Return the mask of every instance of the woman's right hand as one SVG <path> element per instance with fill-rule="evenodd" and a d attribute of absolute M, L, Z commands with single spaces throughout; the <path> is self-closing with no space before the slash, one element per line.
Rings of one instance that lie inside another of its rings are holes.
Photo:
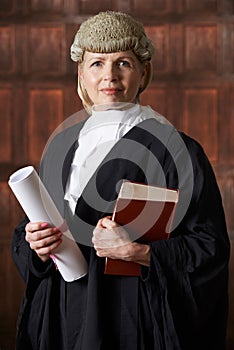
<path fill-rule="evenodd" d="M 29 244 L 31 249 L 35 251 L 40 259 L 45 262 L 50 258 L 50 254 L 52 254 L 54 249 L 58 247 L 61 244 L 62 240 L 61 238 L 63 234 L 59 229 L 55 227 L 50 227 L 49 223 L 41 222 L 30 222 L 25 226 L 26 234 L 25 239 Z"/>

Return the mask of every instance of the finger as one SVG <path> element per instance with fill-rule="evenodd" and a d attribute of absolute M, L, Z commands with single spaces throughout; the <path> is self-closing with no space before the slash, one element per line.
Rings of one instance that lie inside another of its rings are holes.
<path fill-rule="evenodd" d="M 105 219 L 109 220 L 107 221 L 112 221 L 111 218 L 111 216 L 107 216 L 105 217 L 100 219 L 97 224 L 97 227 L 105 227 L 105 224 L 103 226 L 103 220 L 104 222 L 105 223 Z"/>
<path fill-rule="evenodd" d="M 95 228 L 93 232 L 92 243 L 97 246 L 102 246 L 102 247 L 106 245 L 110 246 L 116 243 L 114 242 L 120 238 L 119 235 L 118 230 L 114 228 L 113 229 Z"/>
<path fill-rule="evenodd" d="M 115 221 L 111 220 L 111 217 L 106 217 L 102 219 L 102 226 L 108 229 L 111 229 L 117 227 L 118 225 Z"/>
<path fill-rule="evenodd" d="M 49 227 L 49 223 L 45 222 L 29 222 L 25 227 L 26 232 L 32 232 L 40 230 L 40 229 L 44 229 Z"/>
<path fill-rule="evenodd" d="M 55 242 L 49 246 L 39 248 L 35 250 L 38 255 L 40 256 L 44 256 L 52 254 L 55 249 L 62 243 L 62 240 L 59 240 Z"/>
<path fill-rule="evenodd" d="M 106 257 L 105 252 L 103 249 L 96 249 L 96 255 L 100 257 Z"/>
<path fill-rule="evenodd" d="M 34 242 L 42 240 L 44 238 L 48 237 L 61 233 L 58 229 L 59 228 L 49 228 L 47 229 L 30 232 L 26 232 L 26 234 L 25 238 L 27 242 Z"/>
<path fill-rule="evenodd" d="M 103 218 L 102 218 L 98 220 L 96 227 L 98 228 L 102 228 L 103 226 L 102 227 L 102 222 Z"/>
<path fill-rule="evenodd" d="M 35 241 L 31 241 L 30 244 L 31 249 L 36 250 L 40 249 L 41 248 L 48 247 L 52 245 L 56 242 L 61 241 L 62 237 L 62 233 L 60 232 L 57 234 L 55 234 L 51 236 L 48 236 L 40 240 Z"/>

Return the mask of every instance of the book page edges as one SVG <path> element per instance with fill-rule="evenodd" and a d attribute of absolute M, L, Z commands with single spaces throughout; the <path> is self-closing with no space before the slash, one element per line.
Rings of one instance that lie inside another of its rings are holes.
<path fill-rule="evenodd" d="M 121 186 L 118 198 L 129 199 L 129 200 L 133 199 L 138 200 L 157 201 L 168 202 L 173 202 L 177 203 L 178 201 L 178 191 L 160 187 L 146 185 L 142 184 L 134 183 L 128 181 L 124 181 Z"/>

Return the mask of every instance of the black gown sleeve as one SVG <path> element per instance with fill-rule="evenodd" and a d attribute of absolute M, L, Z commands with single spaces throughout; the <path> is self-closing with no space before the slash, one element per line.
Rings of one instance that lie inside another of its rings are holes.
<path fill-rule="evenodd" d="M 192 161 L 194 186 L 189 206 L 184 216 L 172 233 L 170 239 L 151 243 L 151 261 L 149 270 L 142 269 L 142 277 L 146 284 L 151 305 L 152 317 L 153 322 L 162 326 L 164 336 L 165 346 L 169 349 L 225 349 L 225 337 L 228 303 L 228 267 L 230 248 L 221 197 L 212 168 L 201 146 L 194 140 L 182 135 Z M 180 182 L 180 191 L 186 193 L 187 178 Z M 176 157 L 183 157 L 183 152 L 178 152 Z M 173 173 L 168 166 L 168 177 Z M 179 158 L 175 162 L 180 163 Z M 156 297 L 159 293 L 161 298 Z"/>
<path fill-rule="evenodd" d="M 25 227 L 28 222 L 29 222 L 28 218 L 25 218 L 15 229 L 13 233 L 12 244 L 12 256 L 14 261 L 21 276 L 25 282 L 28 280 L 28 268 L 29 260 L 30 248 L 28 244 L 25 239 Z"/>
<path fill-rule="evenodd" d="M 25 226 L 29 221 L 27 217 L 15 228 L 13 235 L 12 244 L 12 256 L 15 263 L 19 272 L 25 283 L 27 283 L 30 271 L 35 277 L 42 278 L 46 277 L 50 274 L 57 270 L 51 258 L 46 263 L 42 262 L 35 252 L 31 249 L 28 243 L 25 239 Z"/>
<path fill-rule="evenodd" d="M 159 245 L 181 245 L 180 254 L 175 254 L 165 256 L 164 261 L 167 265 L 175 264 L 178 269 L 186 271 L 190 273 L 197 271 L 197 269 L 205 269 L 206 265 L 208 267 L 207 272 L 212 274 L 210 266 L 213 266 L 213 262 L 223 261 L 225 265 L 229 258 L 229 251 L 230 247 L 229 243 L 221 197 L 213 171 L 209 162 L 203 150 L 200 145 L 191 139 L 186 140 L 193 167 L 193 190 L 190 202 L 186 213 L 172 233 L 170 240 L 162 242 L 156 242 L 153 245 L 155 251 Z M 180 185 L 179 191 L 183 192 L 188 180 L 185 179 Z M 181 153 L 179 156 L 183 156 Z"/>

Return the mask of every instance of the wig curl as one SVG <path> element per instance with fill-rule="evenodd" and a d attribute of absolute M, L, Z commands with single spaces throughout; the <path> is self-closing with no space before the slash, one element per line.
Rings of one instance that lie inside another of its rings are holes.
<path fill-rule="evenodd" d="M 71 47 L 71 59 L 76 62 L 81 63 L 83 59 L 83 55 L 85 51 L 100 53 L 109 53 L 123 51 L 132 50 L 141 62 L 151 60 L 154 50 L 151 40 L 146 35 L 143 25 L 130 16 L 122 12 L 106 11 L 107 12 L 102 12 L 90 18 L 81 24 L 79 29 L 76 34 L 74 41 Z"/>

